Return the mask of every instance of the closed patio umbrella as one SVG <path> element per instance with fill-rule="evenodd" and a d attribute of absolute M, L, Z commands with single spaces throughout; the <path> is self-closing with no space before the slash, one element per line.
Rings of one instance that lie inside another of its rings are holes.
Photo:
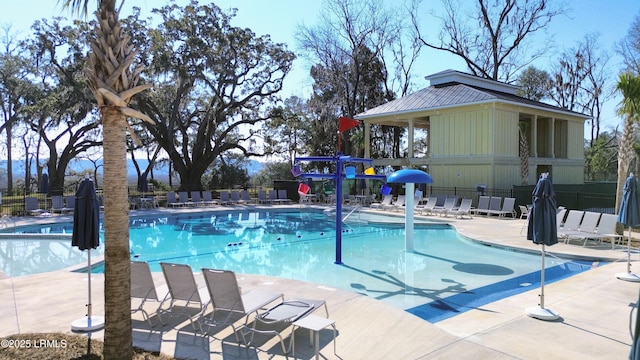
<path fill-rule="evenodd" d="M 72 245 L 77 246 L 79 250 L 87 250 L 88 266 L 88 293 L 87 316 L 72 322 L 72 331 L 91 331 L 101 329 L 104 325 L 104 318 L 100 316 L 92 316 L 91 291 L 91 249 L 96 249 L 99 245 L 99 205 L 93 181 L 86 177 L 80 184 L 76 193 L 73 229 L 72 238 Z"/>
<path fill-rule="evenodd" d="M 138 178 L 138 182 L 137 187 L 138 191 L 142 192 L 143 193 L 148 192 L 148 186 L 147 179 L 145 175 L 140 175 Z"/>
<path fill-rule="evenodd" d="M 47 173 L 43 173 L 45 174 L 42 174 L 40 190 L 40 193 L 48 194 L 50 189 L 49 184 L 49 177 Z"/>
<path fill-rule="evenodd" d="M 555 192 L 550 178 L 548 173 L 544 173 L 540 178 L 532 194 L 533 204 L 529 216 L 529 221 L 527 239 L 542 246 L 541 250 L 542 256 L 541 281 L 540 302 L 538 307 L 531 307 L 526 309 L 527 316 L 543 320 L 554 320 L 559 318 L 559 314 L 552 310 L 544 307 L 544 289 L 545 267 L 545 246 L 550 246 L 558 243 L 556 218 L 557 208 L 555 200 Z"/>
<path fill-rule="evenodd" d="M 631 173 L 626 180 L 623 190 L 623 196 L 618 215 L 617 221 L 625 225 L 628 229 L 627 266 L 627 273 L 617 273 L 616 278 L 627 281 L 640 282 L 640 276 L 631 272 L 630 252 L 631 244 L 631 227 L 640 224 L 640 191 L 636 177 Z"/>

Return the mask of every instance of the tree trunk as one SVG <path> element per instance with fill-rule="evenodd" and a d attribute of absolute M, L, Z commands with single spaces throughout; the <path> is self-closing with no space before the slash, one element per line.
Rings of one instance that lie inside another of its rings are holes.
<path fill-rule="evenodd" d="M 103 152 L 104 162 L 104 200 L 105 210 L 104 214 L 105 264 L 104 298 L 105 308 L 104 359 L 130 359 L 132 355 L 132 333 L 130 289 L 131 284 L 130 275 L 129 227 L 126 158 L 126 117 L 116 108 L 105 106 L 101 109 L 102 115 L 104 138 Z"/>
<path fill-rule="evenodd" d="M 7 137 L 7 193 L 13 195 L 13 177 L 12 154 L 12 123 L 10 120 L 6 125 L 5 129 Z"/>
<path fill-rule="evenodd" d="M 627 114 L 625 118 L 625 123 L 620 142 L 618 154 L 618 170 L 617 187 L 615 209 L 617 215 L 622 200 L 624 184 L 628 175 L 632 157 L 633 155 L 633 122 L 634 120 L 632 115 Z"/>

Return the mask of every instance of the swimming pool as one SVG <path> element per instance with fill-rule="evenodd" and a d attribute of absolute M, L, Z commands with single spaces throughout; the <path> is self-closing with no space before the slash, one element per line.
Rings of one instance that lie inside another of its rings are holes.
<path fill-rule="evenodd" d="M 431 322 L 436 322 L 474 307 L 539 286 L 540 256 L 482 245 L 458 236 L 455 230 L 444 224 L 416 224 L 414 236 L 414 252 L 404 251 L 404 225 L 400 217 L 390 222 L 387 216 L 360 214 L 351 216 L 343 226 L 342 249 L 342 265 L 335 265 L 335 225 L 333 215 L 315 209 L 251 209 L 237 211 L 163 214 L 132 218 L 130 225 L 132 260 L 148 261 L 153 271 L 160 271 L 160 262 L 188 263 L 195 272 L 204 267 L 234 270 L 239 273 L 259 274 L 307 281 L 331 287 L 353 291 L 390 303 Z M 547 268 L 546 281 L 551 282 L 591 268 L 591 264 L 548 258 L 545 264 Z"/>

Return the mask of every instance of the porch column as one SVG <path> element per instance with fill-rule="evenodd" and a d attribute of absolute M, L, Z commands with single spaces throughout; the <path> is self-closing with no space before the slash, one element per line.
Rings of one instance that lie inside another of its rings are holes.
<path fill-rule="evenodd" d="M 553 116 L 550 120 L 550 156 L 551 158 L 555 158 L 555 119 Z"/>
<path fill-rule="evenodd" d="M 532 133 L 531 140 L 531 155 L 536 158 L 538 157 L 537 143 L 538 127 L 537 129 L 538 116 L 536 115 L 535 114 L 532 123 L 532 129 L 531 135 Z"/>
<path fill-rule="evenodd" d="M 413 158 L 414 158 L 414 118 L 410 118 L 408 121 L 408 154 L 407 156 L 409 160 Z"/>
<path fill-rule="evenodd" d="M 369 123 L 365 120 L 363 121 L 364 133 L 364 158 L 370 158 L 370 127 Z"/>

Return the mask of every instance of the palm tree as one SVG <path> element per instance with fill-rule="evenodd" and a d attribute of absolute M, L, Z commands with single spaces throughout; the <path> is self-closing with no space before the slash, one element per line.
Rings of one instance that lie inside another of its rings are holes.
<path fill-rule="evenodd" d="M 119 21 L 119 12 L 120 8 L 116 9 L 116 0 L 97 0 L 97 12 L 96 38 L 92 40 L 86 73 L 89 85 L 96 99 L 100 111 L 103 133 L 104 184 L 105 272 L 104 292 L 105 314 L 104 359 L 126 359 L 132 357 L 132 337 L 130 307 L 130 266 L 126 153 L 126 129 L 133 133 L 127 121 L 128 116 L 152 122 L 149 117 L 128 107 L 129 103 L 134 95 L 152 86 L 138 85 L 139 75 L 142 69 L 134 64 L 138 52 L 129 43 L 130 37 L 124 34 Z M 66 9 L 86 15 L 90 0 L 57 0 Z"/>
<path fill-rule="evenodd" d="M 622 93 L 623 98 L 619 113 L 625 117 L 625 122 L 619 146 L 618 157 L 618 173 L 617 186 L 616 203 L 615 208 L 617 214 L 622 198 L 622 191 L 634 154 L 633 146 L 634 124 L 637 117 L 640 111 L 640 77 L 630 73 L 621 74 L 616 88 Z"/>

